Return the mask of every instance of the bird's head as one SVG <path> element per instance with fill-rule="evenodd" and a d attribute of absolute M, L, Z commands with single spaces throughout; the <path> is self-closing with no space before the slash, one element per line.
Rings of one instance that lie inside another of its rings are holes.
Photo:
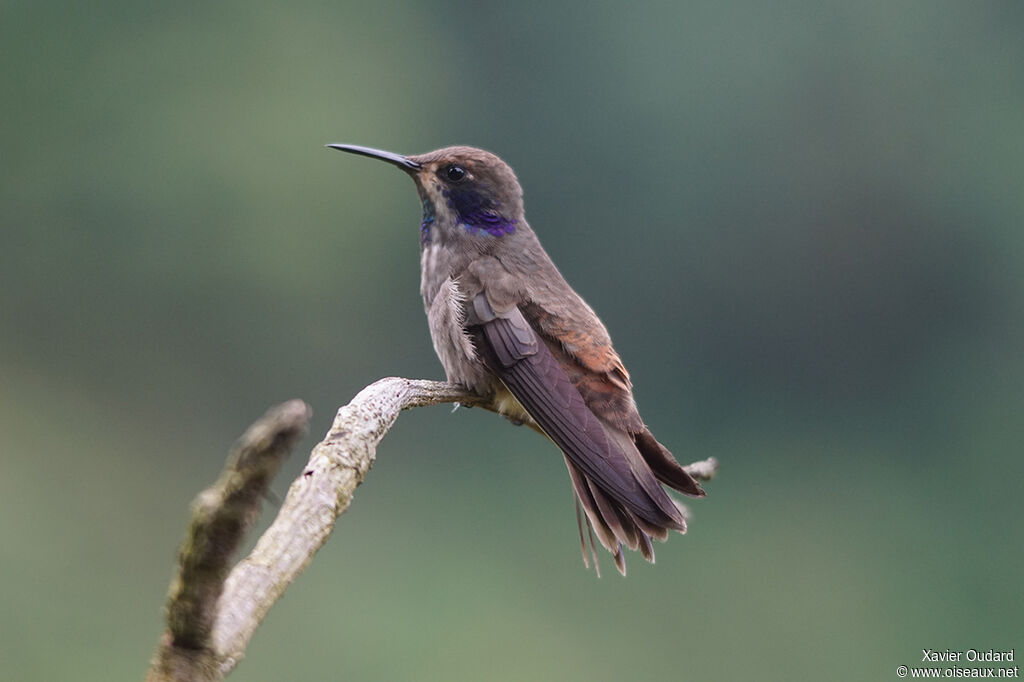
<path fill-rule="evenodd" d="M 415 182 L 423 205 L 423 220 L 421 226 L 421 243 L 470 243 L 484 251 L 488 241 L 499 240 L 515 234 L 517 229 L 524 226 L 522 190 L 512 169 L 496 155 L 480 149 L 462 146 L 449 147 L 415 156 L 406 156 L 376 149 L 346 144 L 329 144 L 331 148 L 375 158 L 393 164 L 409 174 Z"/>

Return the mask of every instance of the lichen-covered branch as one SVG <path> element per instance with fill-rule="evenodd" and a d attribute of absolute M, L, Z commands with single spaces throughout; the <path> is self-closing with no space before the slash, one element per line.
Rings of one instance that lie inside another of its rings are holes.
<path fill-rule="evenodd" d="M 389 377 L 365 387 L 348 405 L 340 408 L 328 433 L 313 449 L 304 471 L 291 485 L 274 522 L 261 537 L 250 555 L 236 564 L 225 579 L 226 566 L 256 514 L 262 496 L 280 461 L 258 447 L 245 446 L 251 439 L 277 446 L 266 449 L 283 459 L 282 449 L 293 445 L 309 420 L 308 406 L 297 400 L 274 409 L 242 437 L 220 480 L 196 499 L 189 531 L 181 553 L 181 569 L 172 586 L 168 607 L 168 628 L 147 677 L 148 682 L 187 680 L 211 681 L 223 679 L 244 656 L 246 646 L 271 607 L 307 565 L 332 532 L 338 516 L 348 508 L 355 491 L 373 465 L 377 447 L 403 409 L 446 403 L 487 407 L 477 396 L 449 383 Z M 272 437 L 261 426 L 277 410 L 292 414 L 292 428 Z M 693 476 L 706 479 L 713 475 L 718 463 L 711 459 L 686 467 Z"/>
<path fill-rule="evenodd" d="M 217 614 L 216 607 L 237 549 L 259 515 L 261 503 L 281 463 L 296 443 L 306 432 L 311 414 L 310 408 L 299 399 L 272 408 L 239 438 L 228 457 L 225 468 L 217 482 L 198 496 L 193 503 L 191 520 L 179 556 L 179 569 L 170 587 L 167 604 L 167 627 L 147 678 L 151 680 L 213 679 L 211 638 Z"/>

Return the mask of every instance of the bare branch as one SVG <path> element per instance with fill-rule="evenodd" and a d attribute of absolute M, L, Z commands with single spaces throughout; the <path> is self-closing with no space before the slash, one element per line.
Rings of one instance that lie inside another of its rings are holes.
<path fill-rule="evenodd" d="M 229 576 L 219 603 L 213 638 L 220 660 L 220 672 L 225 676 L 243 656 L 246 645 L 270 608 L 308 564 L 333 530 L 336 518 L 347 509 L 357 486 L 362 482 L 373 463 L 377 446 L 403 410 L 413 407 L 455 402 L 470 405 L 481 405 L 480 399 L 457 386 L 441 382 L 391 377 L 379 380 L 361 391 L 349 404 L 341 408 L 324 440 L 314 447 L 309 461 L 303 472 L 292 484 L 276 520 L 260 539 L 250 556 L 239 563 Z"/>
<path fill-rule="evenodd" d="M 187 538 L 181 552 L 181 569 L 172 586 L 168 606 L 168 628 L 146 679 L 151 682 L 178 680 L 218 681 L 230 673 L 244 655 L 247 644 L 274 603 L 305 568 L 333 530 L 337 517 L 344 512 L 374 462 L 377 447 L 403 409 L 451 402 L 488 408 L 481 399 L 459 386 L 442 382 L 391 377 L 380 380 L 360 391 L 347 406 L 340 408 L 326 437 L 314 447 L 303 473 L 292 483 L 274 522 L 258 541 L 251 554 L 236 565 L 224 580 L 227 564 L 257 514 L 260 501 L 285 452 L 304 431 L 309 418 L 308 406 L 297 400 L 274 409 L 240 439 L 220 480 L 197 498 Z M 709 479 L 718 466 L 713 458 L 685 467 L 696 478 Z"/>
<path fill-rule="evenodd" d="M 193 501 L 191 521 L 179 557 L 179 570 L 170 586 L 167 607 L 167 627 L 146 678 L 150 682 L 178 680 L 220 680 L 230 672 L 243 655 L 246 645 L 270 608 L 309 562 L 333 529 L 336 518 L 348 507 L 355 490 L 372 466 L 377 446 L 404 408 L 454 402 L 470 406 L 481 405 L 480 399 L 457 386 L 442 382 L 387 378 L 368 386 L 339 411 L 325 439 L 314 448 L 303 474 L 293 483 L 274 523 L 261 538 L 252 553 L 228 572 L 236 550 L 258 516 L 261 503 L 281 462 L 308 427 L 310 408 L 298 399 L 274 408 L 252 425 L 234 446 L 220 479 Z"/>

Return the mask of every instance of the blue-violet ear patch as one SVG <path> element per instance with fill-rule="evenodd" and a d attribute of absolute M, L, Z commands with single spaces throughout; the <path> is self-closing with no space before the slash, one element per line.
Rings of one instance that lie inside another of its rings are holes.
<path fill-rule="evenodd" d="M 495 202 L 470 188 L 453 188 L 445 189 L 443 193 L 447 200 L 447 205 L 456 213 L 458 223 L 464 226 L 470 233 L 475 234 L 484 231 L 493 236 L 500 236 L 513 233 L 515 229 L 515 220 L 504 217 L 497 209 Z"/>

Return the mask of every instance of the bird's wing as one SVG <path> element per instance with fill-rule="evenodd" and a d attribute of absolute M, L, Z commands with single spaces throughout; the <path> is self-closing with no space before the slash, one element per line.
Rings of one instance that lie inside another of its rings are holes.
<path fill-rule="evenodd" d="M 523 315 L 562 367 L 592 413 L 610 429 L 610 434 L 629 459 L 637 451 L 650 469 L 658 480 L 687 495 L 699 497 L 704 495 L 702 488 L 675 459 L 669 450 L 659 443 L 641 419 L 633 397 L 630 377 L 621 359 L 612 346 L 609 334 L 597 315 L 565 281 L 545 254 L 535 265 L 538 273 L 531 275 L 529 287 L 515 286 L 528 276 L 525 272 L 519 279 L 510 275 L 501 262 L 493 258 L 478 259 L 468 268 L 477 285 L 473 295 L 483 291 L 496 310 L 510 310 L 513 305 L 518 306 Z M 647 482 L 647 475 L 641 475 L 641 480 Z M 485 292 L 482 282 L 489 283 Z"/>
<path fill-rule="evenodd" d="M 550 260 L 545 257 L 536 264 L 537 272 L 521 273 L 519 277 L 512 276 L 500 260 L 488 257 L 477 259 L 468 267 L 468 274 L 472 281 L 467 301 L 485 288 L 487 299 L 498 313 L 518 307 L 538 336 L 548 342 L 549 347 L 567 371 L 571 382 L 581 394 L 592 412 L 613 427 L 634 433 L 645 429 L 635 405 L 629 373 L 613 347 L 607 330 L 587 303 L 569 286 Z M 524 287 L 523 280 L 528 278 L 530 283 Z"/>
<path fill-rule="evenodd" d="M 483 289 L 470 300 L 466 321 L 482 360 L 499 378 L 541 428 L 562 450 L 569 461 L 598 488 L 593 493 L 600 505 L 605 494 L 636 516 L 654 526 L 680 529 L 685 528 L 685 522 L 678 509 L 658 483 L 648 468 L 631 460 L 592 411 L 562 365 L 517 306 L 496 310 Z"/>
<path fill-rule="evenodd" d="M 543 335 L 557 340 L 571 357 L 586 370 L 610 382 L 617 389 L 627 395 L 631 392 L 632 385 L 629 374 L 619 356 L 613 348 L 607 332 L 600 321 L 581 299 L 582 309 L 577 308 L 577 314 L 568 316 L 556 314 L 539 302 L 531 301 L 526 304 L 527 316 Z"/>

